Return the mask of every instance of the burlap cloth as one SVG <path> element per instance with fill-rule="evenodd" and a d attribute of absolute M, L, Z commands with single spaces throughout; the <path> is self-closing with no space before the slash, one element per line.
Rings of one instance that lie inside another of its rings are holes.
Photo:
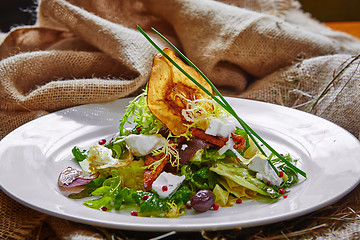
<path fill-rule="evenodd" d="M 36 26 L 22 26 L 0 35 L 0 138 L 28 121 L 50 112 L 81 104 L 109 101 L 133 95 L 147 83 L 155 50 L 136 29 L 137 24 L 150 33 L 150 27 L 155 27 L 180 48 L 221 90 L 224 94 L 265 101 L 305 110 L 336 123 L 358 137 L 360 130 L 360 73 L 359 66 L 360 40 L 340 32 L 335 32 L 305 14 L 297 1 L 285 0 L 224 0 L 220 1 L 198 0 L 44 0 L 39 2 Z M 291 238 L 359 238 L 360 232 L 360 190 L 358 186 L 351 194 L 332 206 L 295 220 L 247 229 L 237 229 L 215 233 L 179 233 L 172 235 L 172 239 L 187 239 L 200 237 L 211 239 Z M 117 239 L 156 237 L 156 233 L 140 233 L 91 227 L 51 217 L 22 206 L 0 191 L 0 239 L 81 239 L 87 237 L 94 239 L 112 238 Z M 163 42 L 151 34 L 164 47 Z"/>

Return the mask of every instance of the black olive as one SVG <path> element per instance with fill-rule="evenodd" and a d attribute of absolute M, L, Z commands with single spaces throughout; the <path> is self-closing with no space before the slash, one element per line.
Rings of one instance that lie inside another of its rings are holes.
<path fill-rule="evenodd" d="M 191 205 L 192 208 L 199 212 L 204 212 L 210 209 L 213 205 L 215 200 L 215 196 L 213 192 L 210 190 L 201 190 L 196 193 L 193 196 L 190 201 Z"/>

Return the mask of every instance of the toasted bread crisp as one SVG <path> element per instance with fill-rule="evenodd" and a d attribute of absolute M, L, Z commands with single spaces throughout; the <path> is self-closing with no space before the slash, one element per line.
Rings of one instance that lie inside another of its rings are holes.
<path fill-rule="evenodd" d="M 148 84 L 147 104 L 151 112 L 175 135 L 180 135 L 186 132 L 188 128 L 183 124 L 188 124 L 183 115 L 182 114 L 182 110 L 186 108 L 188 99 L 192 101 L 196 99 L 211 98 L 181 72 L 168 60 L 159 52 L 154 58 L 150 78 Z M 164 52 L 204 87 L 212 93 L 212 88 L 200 74 L 196 70 L 182 62 L 170 49 L 165 48 Z"/>

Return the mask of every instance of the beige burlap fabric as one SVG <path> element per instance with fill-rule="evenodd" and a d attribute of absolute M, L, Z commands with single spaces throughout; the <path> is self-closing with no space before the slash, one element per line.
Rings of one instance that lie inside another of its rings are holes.
<path fill-rule="evenodd" d="M 360 126 L 360 73 L 359 66 L 360 40 L 343 33 L 332 31 L 303 13 L 298 2 L 290 0 L 224 0 L 220 1 L 200 0 L 44 0 L 39 2 L 36 25 L 20 27 L 0 36 L 0 138 L 21 125 L 39 116 L 61 109 L 81 104 L 110 101 L 134 94 L 147 83 L 155 50 L 135 28 L 138 24 L 162 46 L 166 46 L 149 29 L 154 26 L 174 43 L 226 94 L 276 103 L 305 110 L 336 123 L 359 138 Z M 38 213 L 16 203 L 0 192 L 0 238 L 49 238 L 72 239 L 90 236 L 95 240 L 113 236 L 127 238 L 126 234 L 135 238 L 142 238 L 134 233 L 106 230 L 73 223 Z M 249 239 L 259 233 L 268 236 L 294 231 L 296 236 L 306 237 L 301 232 L 319 237 L 340 236 L 358 236 L 360 223 L 356 218 L 335 229 L 333 224 L 297 220 L 279 225 L 256 228 L 234 232 L 222 232 L 223 236 L 239 236 Z M 329 214 L 345 214 L 345 208 L 359 213 L 359 188 L 334 207 Z M 210 237 L 204 233 L 202 237 Z M 324 231 L 314 231 L 320 228 Z M 322 215 L 318 213 L 319 220 Z"/>

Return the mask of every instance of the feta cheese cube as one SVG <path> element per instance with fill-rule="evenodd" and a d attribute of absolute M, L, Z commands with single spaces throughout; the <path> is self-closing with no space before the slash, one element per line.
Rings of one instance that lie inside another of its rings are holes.
<path fill-rule="evenodd" d="M 80 165 L 84 171 L 89 172 L 95 172 L 97 168 L 98 169 L 102 169 L 112 167 L 117 167 L 118 163 L 119 163 L 118 159 L 113 158 L 112 155 L 112 150 L 100 145 L 94 145 L 96 146 L 92 146 L 89 150 L 89 157 L 86 159 L 80 162 Z"/>
<path fill-rule="evenodd" d="M 274 170 L 270 165 L 266 157 L 262 155 L 256 154 L 250 161 L 248 168 L 253 171 L 257 172 L 256 174 L 256 178 L 265 182 L 270 182 L 271 185 L 279 186 L 282 184 L 283 180 L 282 178 L 278 176 Z"/>
<path fill-rule="evenodd" d="M 236 130 L 234 121 L 230 118 L 227 118 L 223 119 L 211 119 L 209 128 L 206 129 L 205 133 L 210 135 L 215 136 L 227 137 L 233 132 Z"/>
<path fill-rule="evenodd" d="M 140 135 L 135 134 L 131 134 L 124 139 L 126 143 L 130 148 L 132 153 L 135 155 L 139 156 L 143 156 L 148 154 L 152 152 L 152 151 L 160 148 L 166 143 L 166 139 L 160 135 L 159 134 L 155 135 L 150 135 L 138 134 Z"/>
<path fill-rule="evenodd" d="M 159 196 L 162 199 L 170 197 L 173 193 L 175 193 L 185 179 L 185 176 L 178 176 L 170 173 L 164 172 L 162 172 L 156 179 L 152 184 L 152 188 Z"/>

